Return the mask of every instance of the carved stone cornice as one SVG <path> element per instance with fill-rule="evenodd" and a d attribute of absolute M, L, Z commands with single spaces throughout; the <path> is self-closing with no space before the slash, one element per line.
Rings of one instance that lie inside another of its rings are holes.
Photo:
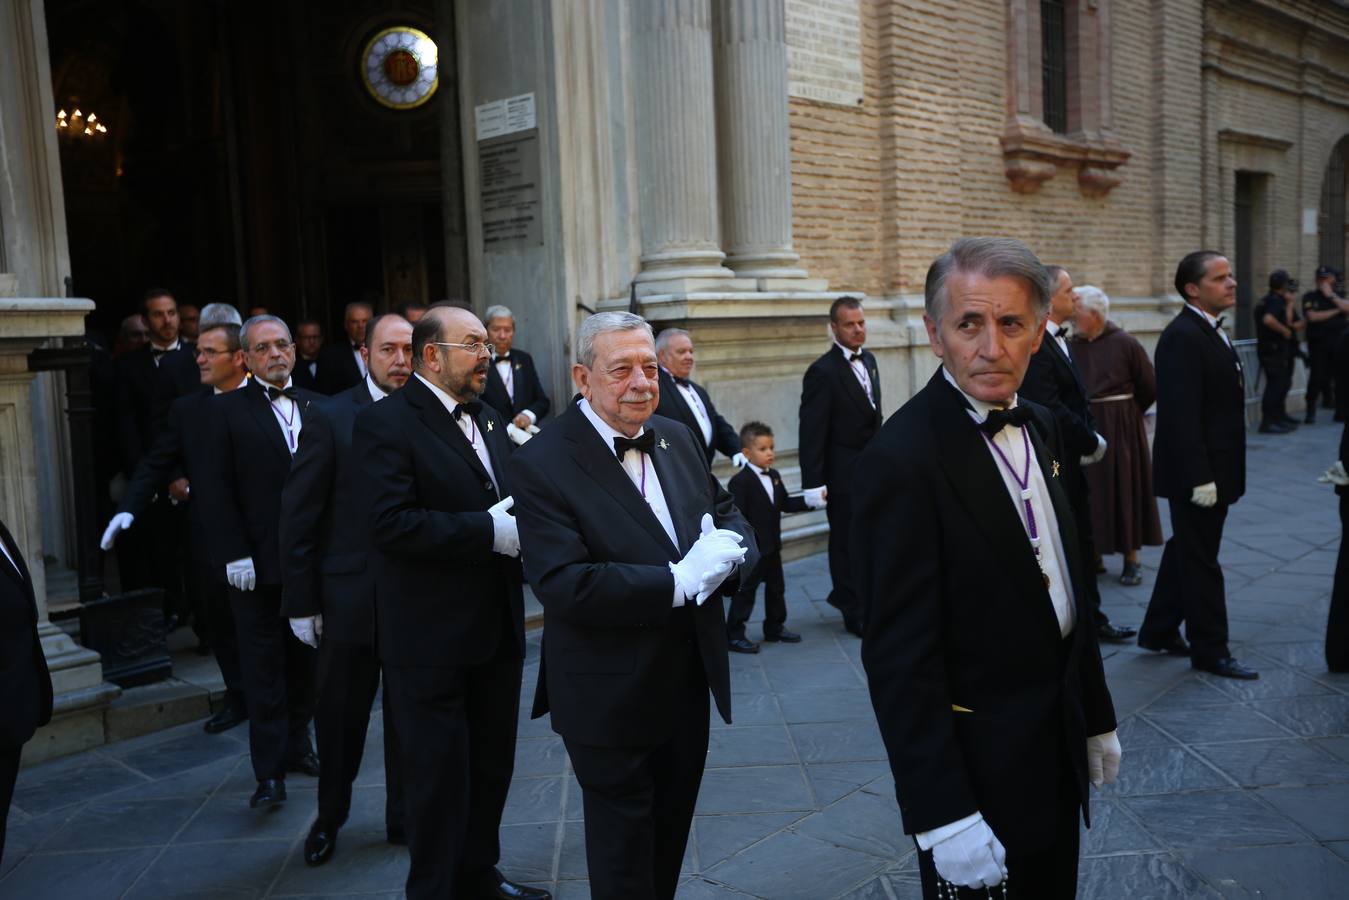
<path fill-rule="evenodd" d="M 1010 117 L 1001 139 L 1006 175 L 1013 189 L 1022 193 L 1032 193 L 1056 174 L 1060 167 L 1077 168 L 1079 187 L 1084 194 L 1095 197 L 1105 196 L 1123 180 L 1114 171 L 1132 156 L 1110 132 L 1104 130 L 1093 133 L 1078 132 L 1066 135 L 1055 133 L 1041 122 L 1027 116 Z"/>

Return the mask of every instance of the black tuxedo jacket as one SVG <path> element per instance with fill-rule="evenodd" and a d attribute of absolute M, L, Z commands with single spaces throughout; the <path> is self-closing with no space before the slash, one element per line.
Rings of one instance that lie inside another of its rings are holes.
<path fill-rule="evenodd" d="M 757 474 L 746 466 L 730 479 L 728 486 L 736 507 L 745 517 L 755 532 L 758 551 L 763 557 L 781 550 L 780 522 L 782 512 L 805 512 L 808 508 L 804 498 L 789 495 L 776 469 L 766 470 L 774 486 L 774 498 L 770 500 Z"/>
<path fill-rule="evenodd" d="M 712 442 L 710 446 L 704 445 L 702 432 L 695 415 L 670 373 L 663 368 L 659 370 L 659 386 L 660 396 L 656 414 L 683 423 L 692 431 L 698 444 L 702 446 L 709 465 L 718 450 L 729 459 L 741 450 L 738 433 L 718 412 L 706 390 L 700 385 L 690 381 L 690 385 L 702 401 L 712 425 Z"/>
<path fill-rule="evenodd" d="M 319 388 L 319 373 L 321 369 L 316 359 L 312 361 L 297 358 L 296 366 L 292 373 L 292 379 L 295 387 L 320 393 Z M 314 365 L 314 374 L 310 372 L 310 365 Z"/>
<path fill-rule="evenodd" d="M 554 730 L 568 739 L 596 747 L 642 746 L 665 741 L 681 724 L 668 715 L 682 687 L 668 677 L 692 627 L 715 703 L 723 718 L 730 723 L 729 663 L 723 606 L 715 596 L 700 606 L 691 601 L 679 609 L 672 608 L 675 586 L 669 564 L 680 560 L 698 537 L 701 515 L 711 512 L 718 526 L 743 534 L 749 552 L 739 571 L 750 572 L 758 562 L 752 530 L 709 470 L 705 455 L 686 426 L 656 415 L 645 426 L 657 437 L 657 447 L 650 455 L 679 540 L 675 547 L 608 445 L 573 402 L 557 421 L 517 451 L 511 465 L 526 576 L 544 607 L 543 655 L 533 711 L 534 718 L 551 711 Z"/>
<path fill-rule="evenodd" d="M 1219 504 L 1232 504 L 1245 493 L 1245 429 L 1244 378 L 1237 355 L 1204 317 L 1184 306 L 1160 336 L 1154 357 L 1157 380 L 1156 430 L 1153 449 L 1154 492 L 1159 497 L 1188 502 L 1195 486 L 1216 482 Z"/>
<path fill-rule="evenodd" d="M 532 357 L 524 351 L 512 347 L 510 354 L 512 368 L 514 398 L 507 392 L 505 384 L 498 371 L 495 358 L 489 366 L 485 390 L 481 400 L 498 412 L 504 421 L 509 422 L 526 409 L 533 413 L 537 424 L 546 416 L 550 408 L 550 401 L 544 390 Z"/>
<path fill-rule="evenodd" d="M 1085 738 L 1116 729 L 1086 590 L 1075 590 L 1075 627 L 1065 642 L 1016 505 L 1010 499 L 995 460 L 957 393 L 938 370 L 926 387 L 894 415 L 862 455 L 856 474 L 855 553 L 866 611 L 862 654 L 874 707 L 891 764 L 906 833 L 935 829 L 979 811 L 1008 850 L 1028 852 L 1045 847 L 1056 835 L 1062 758 L 1070 760 L 1085 814 L 1088 808 Z M 1056 424 L 1047 410 L 1027 401 L 1034 415 L 1030 435 L 1054 509 L 1071 580 L 1076 586 L 1095 575 L 1082 570 L 1071 503 L 1055 470 L 1064 456 Z"/>
<path fill-rule="evenodd" d="M 871 379 L 874 407 L 869 403 L 865 391 L 836 344 L 810 366 L 804 376 L 799 418 L 799 454 L 803 487 L 829 486 L 832 491 L 846 492 L 849 488 L 853 468 L 861 451 L 880 429 L 882 421 L 879 373 L 874 355 L 863 349 L 863 361 Z"/>
<path fill-rule="evenodd" d="M 19 569 L 0 557 L 0 695 L 5 699 L 0 705 L 0 748 L 17 748 L 30 739 L 38 727 L 50 722 L 53 702 L 51 681 L 37 631 L 37 607 L 30 573 L 15 541 L 4 525 L 0 523 L 0 538 Z"/>
<path fill-rule="evenodd" d="M 1027 372 L 1018 392 L 1018 397 L 1030 400 L 1047 408 L 1055 418 L 1064 444 L 1065 463 L 1074 468 L 1079 468 L 1079 457 L 1092 454 L 1097 449 L 1096 428 L 1090 408 L 1090 401 L 1075 365 L 1054 339 L 1046 331 L 1039 349 L 1032 357 Z"/>
<path fill-rule="evenodd" d="M 190 526 L 190 547 L 193 561 L 214 567 L 215 561 L 209 551 L 208 535 L 211 523 L 205 516 L 204 505 L 197 500 L 203 485 L 214 475 L 209 463 L 212 453 L 213 427 L 211 423 L 212 410 L 217 409 L 213 388 L 198 384 L 196 392 L 178 398 L 171 404 L 164 425 L 156 434 L 153 442 L 137 464 L 118 509 L 138 517 L 145 513 L 157 496 L 166 495 L 168 483 L 183 475 L 188 478 L 192 499 L 186 505 Z"/>
<path fill-rule="evenodd" d="M 351 388 L 362 381 L 361 369 L 357 363 L 350 344 L 343 334 L 343 341 L 328 344 L 321 349 L 317 358 L 318 363 L 316 380 L 318 393 L 334 395 Z"/>
<path fill-rule="evenodd" d="M 190 393 L 193 385 L 201 385 L 195 362 L 195 346 L 188 342 L 181 342 L 180 348 L 163 355 L 157 367 L 149 345 L 120 357 L 116 363 L 118 448 L 124 473 L 131 474 L 143 453 L 147 450 L 173 399 L 184 393 Z"/>
<path fill-rule="evenodd" d="M 250 556 L 254 564 L 258 587 L 282 585 L 279 534 L 281 496 L 292 461 L 286 441 L 262 382 L 251 378 L 248 384 L 232 392 L 214 397 L 209 417 L 212 428 L 207 477 L 193 484 L 194 504 L 202 503 L 202 512 L 210 524 L 208 539 L 212 564 L 219 566 Z M 302 424 L 301 439 L 311 404 L 321 397 L 301 390 L 295 402 Z"/>
<path fill-rule="evenodd" d="M 364 381 L 336 396 L 310 406 L 281 499 L 280 537 L 283 585 L 282 613 L 290 619 L 323 614 L 324 635 L 348 643 L 373 644 L 375 636 L 375 586 L 370 563 L 370 499 L 365 468 L 351 450 L 356 415 L 373 401 Z"/>
<path fill-rule="evenodd" d="M 436 395 L 414 375 L 398 393 L 364 408 L 356 418 L 352 449 L 370 489 L 369 522 L 375 567 L 377 631 L 381 658 L 392 666 L 458 667 L 478 664 L 491 659 L 501 641 L 510 641 L 523 657 L 523 594 L 519 560 L 492 552 L 494 530 L 488 508 L 512 493 L 507 463 L 512 447 L 500 416 L 484 405 L 477 417 L 500 489 L 500 495 L 464 434 Z"/>

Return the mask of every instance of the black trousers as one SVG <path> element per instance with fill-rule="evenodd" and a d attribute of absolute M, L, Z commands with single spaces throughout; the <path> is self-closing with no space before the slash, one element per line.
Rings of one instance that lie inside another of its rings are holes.
<path fill-rule="evenodd" d="M 1208 664 L 1230 655 L 1224 581 L 1218 555 L 1228 506 L 1221 504 L 1206 509 L 1176 497 L 1169 502 L 1173 534 L 1166 544 L 1153 592 L 1139 635 L 1140 642 L 1161 643 L 1177 632 L 1184 621 L 1194 663 Z"/>
<path fill-rule="evenodd" d="M 1342 529 L 1341 545 L 1338 554 L 1327 625 L 1325 651 L 1327 666 L 1331 672 L 1349 672 L 1349 494 L 1342 494 L 1339 498 L 1339 510 Z"/>
<path fill-rule="evenodd" d="M 312 749 L 308 729 L 314 707 L 315 652 L 292 635 L 288 620 L 280 614 L 281 586 L 261 586 L 247 592 L 227 588 L 235 621 L 249 717 L 250 754 L 256 780 L 284 779 L 288 764 Z"/>
<path fill-rule="evenodd" d="M 856 587 L 852 565 L 851 542 L 851 523 L 853 511 L 853 499 L 850 493 L 833 484 L 828 486 L 826 512 L 829 525 L 828 558 L 832 587 L 828 602 L 840 610 L 846 619 L 861 624 L 864 618 L 864 609 Z"/>
<path fill-rule="evenodd" d="M 226 703 L 245 704 L 245 687 L 239 655 L 238 639 L 229 596 L 229 586 L 220 580 L 222 568 L 195 561 L 192 565 L 197 607 L 196 631 L 210 646 L 227 689 Z"/>
<path fill-rule="evenodd" d="M 1272 353 L 1260 355 L 1260 364 L 1266 379 L 1265 387 L 1262 397 L 1262 424 L 1276 424 L 1288 418 L 1286 410 L 1286 398 L 1291 386 L 1292 366 L 1292 358 L 1286 353 Z"/>
<path fill-rule="evenodd" d="M 1308 349 L 1310 361 L 1308 379 L 1305 395 L 1306 410 L 1308 415 L 1314 414 L 1319 399 L 1322 405 L 1333 409 L 1334 354 L 1336 338 L 1322 338 L 1308 341 Z"/>
<path fill-rule="evenodd" d="M 523 660 L 505 625 L 492 659 L 480 665 L 465 667 L 399 667 L 386 660 L 384 671 L 394 715 L 400 729 L 402 773 L 405 793 L 405 824 L 411 860 L 405 893 L 410 900 L 464 896 L 463 886 L 492 871 L 500 858 L 499 829 L 513 770 Z"/>
<path fill-rule="evenodd" d="M 165 496 L 161 496 L 136 518 L 132 528 L 119 537 L 117 544 L 120 586 L 125 591 L 147 588 L 163 589 L 163 611 L 165 616 L 176 615 L 186 625 L 192 610 L 189 570 L 190 550 L 187 540 L 189 528 L 185 509 L 172 505 Z"/>
<path fill-rule="evenodd" d="M 1101 609 L 1101 597 L 1097 581 L 1095 566 L 1098 556 L 1094 538 L 1089 487 L 1081 467 L 1074 459 L 1065 463 L 1065 483 L 1076 520 L 1079 543 L 1080 567 L 1086 582 L 1078 588 L 1086 594 L 1097 627 L 1109 624 L 1109 618 Z"/>
<path fill-rule="evenodd" d="M 672 736 L 658 745 L 633 747 L 596 747 L 563 739 L 583 794 L 585 838 L 591 897 L 595 900 L 665 900 L 674 898 L 706 759 L 709 735 L 709 691 L 696 643 L 690 640 L 688 653 L 670 677 L 681 679 L 686 686 L 679 709 L 671 709 Z"/>
<path fill-rule="evenodd" d="M 380 666 L 374 644 L 344 642 L 326 638 L 321 639 L 318 655 L 317 698 L 315 712 L 315 730 L 320 763 L 318 790 L 318 820 L 330 830 L 336 830 L 346 822 L 350 810 L 353 782 L 359 774 L 372 707 L 380 682 Z M 404 830 L 403 787 L 399 740 L 386 685 L 384 711 L 384 762 L 386 793 L 385 816 L 387 830 Z"/>
<path fill-rule="evenodd" d="M 3 862 L 7 827 L 7 820 L 18 773 L 22 747 L 0 747 L 0 862 Z"/>
<path fill-rule="evenodd" d="M 760 556 L 759 563 L 733 596 L 727 620 L 728 638 L 742 640 L 745 636 L 745 625 L 753 610 L 759 585 L 763 584 L 765 588 L 765 618 L 763 628 L 765 636 L 775 636 L 780 633 L 786 620 L 785 583 L 781 555 L 780 551 Z"/>

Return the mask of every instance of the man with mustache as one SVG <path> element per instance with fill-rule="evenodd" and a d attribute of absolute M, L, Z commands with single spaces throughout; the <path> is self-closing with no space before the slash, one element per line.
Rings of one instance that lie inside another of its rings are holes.
<path fill-rule="evenodd" d="M 375 582 L 370 559 L 369 498 L 361 460 L 351 452 L 354 424 L 359 411 L 401 389 L 411 374 L 412 326 L 399 315 L 389 314 L 372 319 L 361 351 L 368 369 L 364 382 L 310 408 L 282 497 L 280 537 L 283 569 L 283 610 L 297 639 L 318 649 L 317 693 L 315 728 L 320 762 L 318 813 L 304 845 L 304 861 L 311 866 L 321 865 L 333 856 L 337 833 L 349 815 L 353 783 L 359 772 L 371 709 L 380 680 L 380 666 L 375 644 Z M 389 843 L 405 844 L 400 753 L 394 716 L 386 702 L 384 714 L 385 820 Z"/>
<path fill-rule="evenodd" d="M 513 769 L 524 650 L 523 599 L 518 540 L 506 464 L 511 448 L 502 419 L 478 400 L 484 390 L 490 358 L 487 330 L 471 312 L 454 307 L 434 307 L 412 328 L 412 377 L 393 396 L 367 407 L 356 418 L 352 454 L 360 462 L 368 491 L 379 647 L 392 712 L 400 730 L 410 868 L 405 890 L 409 898 L 547 898 L 550 894 L 507 881 L 496 868 L 500 857 L 499 828 Z"/>

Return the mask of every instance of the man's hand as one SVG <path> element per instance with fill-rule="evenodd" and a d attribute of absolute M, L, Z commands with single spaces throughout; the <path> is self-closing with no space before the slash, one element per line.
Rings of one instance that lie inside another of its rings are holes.
<path fill-rule="evenodd" d="M 493 539 L 493 552 L 512 557 L 518 557 L 520 553 L 520 547 L 517 524 L 515 518 L 508 513 L 514 504 L 513 496 L 507 498 L 490 507 L 488 511 L 492 518 L 494 532 Z"/>
<path fill-rule="evenodd" d="M 256 585 L 256 573 L 252 557 L 237 560 L 226 564 L 226 580 L 234 588 L 241 591 L 253 591 Z"/>
<path fill-rule="evenodd" d="M 168 492 L 171 499 L 177 503 L 186 503 L 190 498 L 190 487 L 188 479 L 185 476 L 172 482 L 168 486 Z"/>
<path fill-rule="evenodd" d="M 1210 508 L 1216 505 L 1217 501 L 1217 487 L 1215 481 L 1194 487 L 1192 493 L 1191 502 L 1203 508 Z"/>
<path fill-rule="evenodd" d="M 827 497 L 827 488 L 823 486 L 817 487 L 803 488 L 803 497 L 808 506 L 812 509 L 817 509 L 822 508 L 826 505 Z"/>
<path fill-rule="evenodd" d="M 737 468 L 742 468 L 747 464 L 747 460 L 743 452 L 736 452 L 731 458 L 732 465 Z"/>
<path fill-rule="evenodd" d="M 1087 738 L 1087 754 L 1089 779 L 1093 785 L 1099 788 L 1104 784 L 1114 783 L 1117 777 L 1122 754 L 1121 746 L 1116 732 L 1112 731 L 1108 733 Z"/>
<path fill-rule="evenodd" d="M 702 605 L 731 572 L 736 564 L 744 561 L 747 549 L 741 545 L 744 539 L 740 534 L 724 529 L 715 529 L 711 514 L 704 514 L 701 521 L 701 533 L 699 538 L 680 562 L 669 564 L 680 593 L 686 598 L 695 598 L 698 605 Z"/>
<path fill-rule="evenodd" d="M 323 628 L 322 614 L 310 617 L 292 618 L 289 621 L 292 632 L 298 640 L 314 648 L 318 647 Z"/>
<path fill-rule="evenodd" d="M 980 815 L 972 825 L 932 845 L 934 867 L 943 880 L 956 885 L 974 889 L 1000 885 L 1007 877 L 1005 849 Z"/>
<path fill-rule="evenodd" d="M 533 422 L 532 417 L 523 412 L 514 416 L 513 423 L 517 429 L 518 428 L 524 431 L 528 431 Z"/>
<path fill-rule="evenodd" d="M 113 548 L 117 534 L 130 528 L 134 522 L 134 515 L 124 512 L 119 512 L 113 516 L 102 535 L 100 546 L 103 551 L 109 551 Z"/>

